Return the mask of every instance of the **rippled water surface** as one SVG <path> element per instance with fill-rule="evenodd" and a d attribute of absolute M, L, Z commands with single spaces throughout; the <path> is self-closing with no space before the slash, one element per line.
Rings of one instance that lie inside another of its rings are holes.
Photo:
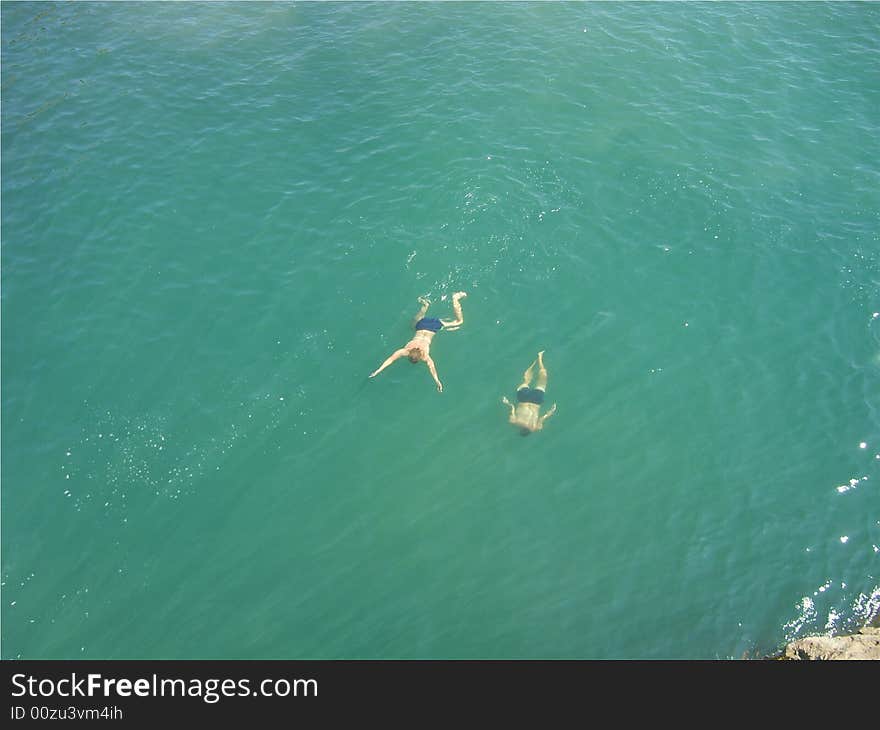
<path fill-rule="evenodd" d="M 438 657 L 735 658 L 769 653 L 797 635 L 852 629 L 878 610 L 880 541 L 880 7 L 870 3 L 246 3 L 4 3 L 2 13 L 2 648 L 3 658 L 323 658 Z M 438 334 L 432 351 L 445 391 L 438 395 L 425 368 L 401 361 L 372 381 L 366 376 L 407 339 L 419 295 L 432 299 L 431 315 L 450 317 L 450 293 L 466 289 L 464 328 Z M 501 401 L 542 348 L 549 371 L 548 402 L 559 404 L 545 431 L 524 440 L 508 425 Z"/>

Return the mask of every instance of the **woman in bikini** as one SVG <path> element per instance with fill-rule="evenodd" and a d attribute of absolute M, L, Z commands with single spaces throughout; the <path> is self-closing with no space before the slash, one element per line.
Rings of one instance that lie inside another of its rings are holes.
<path fill-rule="evenodd" d="M 455 320 L 446 320 L 424 317 L 430 304 L 427 299 L 420 297 L 421 308 L 414 320 L 415 336 L 401 348 L 397 350 L 376 370 L 369 377 L 374 377 L 400 357 L 407 357 L 414 364 L 424 360 L 427 366 L 439 392 L 443 392 L 443 386 L 438 377 L 434 363 L 430 355 L 430 345 L 435 334 L 441 329 L 454 330 L 460 327 L 463 323 L 463 315 L 460 300 L 468 295 L 464 292 L 456 292 L 452 297 L 453 312 L 455 316 Z"/>

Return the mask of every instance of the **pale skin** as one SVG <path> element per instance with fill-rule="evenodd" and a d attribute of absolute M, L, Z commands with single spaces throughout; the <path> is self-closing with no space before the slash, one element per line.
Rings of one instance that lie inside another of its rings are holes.
<path fill-rule="evenodd" d="M 543 429 L 545 421 L 551 417 L 556 411 L 557 407 L 555 402 L 547 413 L 540 415 L 540 404 L 517 402 L 515 405 L 509 401 L 507 397 L 503 397 L 502 402 L 510 408 L 509 420 L 510 424 L 529 432 L 535 432 Z M 530 387 L 537 367 L 537 379 L 534 389 L 546 392 L 547 382 L 547 372 L 543 362 L 544 351 L 540 351 L 536 359 L 523 374 L 523 379 L 517 390 Z"/>
<path fill-rule="evenodd" d="M 392 353 L 369 377 L 373 378 L 397 360 L 403 357 L 408 357 L 412 363 L 425 362 L 439 392 L 443 392 L 443 386 L 438 376 L 434 362 L 430 355 L 431 341 L 436 333 L 429 330 L 416 330 L 414 337 L 401 348 Z M 463 324 L 463 315 L 460 300 L 468 295 L 464 292 L 457 292 L 451 296 L 454 318 L 450 320 L 440 319 L 444 330 L 456 330 Z M 419 296 L 421 307 L 413 321 L 413 327 L 420 320 L 424 318 L 430 304 L 429 300 Z"/>

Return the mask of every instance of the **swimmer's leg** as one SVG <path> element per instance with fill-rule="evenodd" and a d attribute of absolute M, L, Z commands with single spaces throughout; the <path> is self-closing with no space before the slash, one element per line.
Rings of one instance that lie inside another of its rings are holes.
<path fill-rule="evenodd" d="M 544 351 L 539 351 L 537 358 L 537 362 L 539 369 L 537 382 L 535 388 L 544 391 L 546 391 L 548 376 L 547 371 L 544 365 L 543 358 Z"/>
<path fill-rule="evenodd" d="M 534 371 L 538 363 L 536 359 L 523 374 L 523 378 L 522 383 L 518 386 L 517 390 L 529 387 L 534 376 Z"/>
<path fill-rule="evenodd" d="M 454 329 L 460 327 L 463 323 L 463 314 L 460 299 L 468 295 L 464 292 L 457 292 L 452 295 L 452 300 L 453 312 L 455 316 L 455 320 L 441 320 L 442 323 L 445 329 Z"/>
<path fill-rule="evenodd" d="M 415 327 L 416 323 L 424 317 L 427 311 L 430 304 L 429 300 L 423 297 L 419 297 L 419 301 L 422 305 L 418 313 L 417 313 L 412 321 L 413 328 Z"/>

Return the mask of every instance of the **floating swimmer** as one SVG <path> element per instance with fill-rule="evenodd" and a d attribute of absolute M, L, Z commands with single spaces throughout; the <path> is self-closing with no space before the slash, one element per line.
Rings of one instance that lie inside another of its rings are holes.
<path fill-rule="evenodd" d="M 421 308 L 414 319 L 415 336 L 402 348 L 397 350 L 376 370 L 368 377 L 373 378 L 396 360 L 402 357 L 407 357 L 414 365 L 421 361 L 425 362 L 437 386 L 439 392 L 443 392 L 443 386 L 438 377 L 434 363 L 430 355 L 430 345 L 435 334 L 442 329 L 451 330 L 458 329 L 463 323 L 463 315 L 460 300 L 468 295 L 464 292 L 456 292 L 452 297 L 453 312 L 455 316 L 455 320 L 443 320 L 435 318 L 426 318 L 425 315 L 430 304 L 429 300 L 419 296 Z"/>
<path fill-rule="evenodd" d="M 555 403 L 546 414 L 540 416 L 540 407 L 543 403 L 546 391 L 548 377 L 543 361 L 544 351 L 540 351 L 536 359 L 523 374 L 523 381 L 517 390 L 517 405 L 515 406 L 504 396 L 501 401 L 510 408 L 509 423 L 520 428 L 521 435 L 526 436 L 535 431 L 543 429 L 544 422 L 554 414 L 557 407 Z M 534 388 L 530 388 L 536 366 L 538 367 L 538 377 Z"/>

